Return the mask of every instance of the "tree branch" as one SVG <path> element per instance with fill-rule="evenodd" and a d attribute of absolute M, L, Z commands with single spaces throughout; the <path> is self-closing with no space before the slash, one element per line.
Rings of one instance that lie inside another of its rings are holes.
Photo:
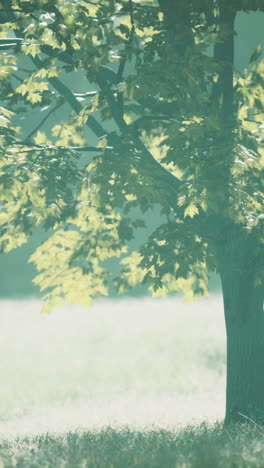
<path fill-rule="evenodd" d="M 105 151 L 106 150 L 111 150 L 114 148 L 110 146 L 103 147 L 83 146 L 70 146 L 70 147 L 50 145 L 41 145 L 30 143 L 25 140 L 20 142 L 15 142 L 13 146 L 11 147 L 18 146 L 24 146 L 31 149 L 26 149 L 22 151 L 29 152 L 41 151 L 46 150 L 52 151 L 57 150 L 69 150 L 79 152 L 97 152 L 101 153 Z"/>
<path fill-rule="evenodd" d="M 153 157 L 151 153 L 146 147 L 140 138 L 133 132 L 133 141 L 137 150 L 144 155 L 145 161 L 150 164 L 154 171 L 157 171 L 158 176 L 166 181 L 174 192 L 178 193 L 179 186 L 183 183 L 179 179 L 174 176 L 168 171 Z M 118 127 L 122 133 L 130 133 L 130 128 L 124 120 L 123 115 L 112 93 L 103 73 L 103 70 L 99 70 L 97 73 L 97 80 L 100 87 L 105 93 L 107 101 L 111 110 L 114 119 Z"/>
<path fill-rule="evenodd" d="M 221 112 L 223 116 L 229 118 L 233 116 L 234 99 L 233 76 L 234 54 L 234 25 L 236 12 L 229 4 L 228 7 L 220 8 L 220 14 L 218 19 L 219 25 L 219 31 L 223 36 L 220 42 L 216 43 L 214 49 L 214 60 L 221 64 L 218 83 L 214 84 L 212 99 L 217 103 L 222 98 Z"/>
<path fill-rule="evenodd" d="M 64 96 L 67 101 L 74 111 L 78 114 L 83 110 L 83 107 L 74 95 L 67 86 L 62 83 L 57 77 L 52 77 L 47 79 L 53 87 L 58 91 L 60 95 Z M 98 138 L 102 138 L 108 133 L 102 126 L 93 116 L 89 116 L 89 118 L 86 124 Z M 31 57 L 32 62 L 34 63 L 37 68 L 42 68 L 42 63 L 40 59 L 36 56 L 37 57 Z"/>
<path fill-rule="evenodd" d="M 136 129 L 140 127 L 141 123 L 143 123 L 147 121 L 151 121 L 170 122 L 176 122 L 176 119 L 160 115 L 154 116 L 156 115 L 150 115 L 148 116 L 144 116 L 137 119 L 135 121 L 128 125 L 128 128 L 131 128 Z"/>
<path fill-rule="evenodd" d="M 98 94 L 98 91 L 90 91 L 92 92 L 80 93 L 74 93 L 74 95 L 77 99 L 78 97 L 81 98 L 92 97 Z"/>
<path fill-rule="evenodd" d="M 25 139 L 25 141 L 30 140 L 30 139 L 42 126 L 52 113 L 54 112 L 64 104 L 65 103 L 61 102 L 47 113 L 46 115 L 40 122 L 29 134 Z"/>

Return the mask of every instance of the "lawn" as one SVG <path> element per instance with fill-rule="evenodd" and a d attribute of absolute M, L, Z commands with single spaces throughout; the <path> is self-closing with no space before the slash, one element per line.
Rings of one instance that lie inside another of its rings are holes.
<path fill-rule="evenodd" d="M 41 304 L 39 300 L 15 301 L 1 301 L 0 328 L 1 381 L 0 392 L 0 433 L 15 435 L 49 431 L 60 432 L 79 429 L 84 430 L 107 426 L 116 427 L 127 425 L 136 429 L 148 426 L 165 428 L 208 421 L 222 420 L 224 415 L 225 369 L 225 339 L 221 297 L 216 295 L 190 305 L 183 302 L 180 298 L 154 299 L 148 298 L 113 301 L 100 299 L 92 308 L 65 307 L 54 311 L 51 315 L 40 314 Z"/>
<path fill-rule="evenodd" d="M 41 304 L 39 300 L 1 301 L 1 327 L 0 348 L 1 354 L 0 419 L 1 467 L 121 467 L 202 467 L 264 467 L 263 430 L 257 426 L 223 429 L 225 381 L 225 339 L 222 301 L 220 296 L 213 295 L 192 305 L 184 303 L 180 297 L 161 299 L 144 299 L 100 300 L 91 308 L 66 307 L 56 310 L 50 315 L 40 314 Z"/>
<path fill-rule="evenodd" d="M 95 468 L 225 468 L 262 468 L 264 464 L 264 434 L 261 428 L 254 426 L 240 426 L 239 430 L 235 428 L 224 429 L 220 424 L 213 427 L 202 425 L 197 427 L 188 427 L 184 429 L 170 431 L 166 429 L 138 431 L 124 428 L 114 430 L 109 428 L 99 431 L 73 432 L 57 435 L 42 435 L 11 440 L 1 441 L 1 453 L 2 467 L 36 468 L 40 467 Z"/>

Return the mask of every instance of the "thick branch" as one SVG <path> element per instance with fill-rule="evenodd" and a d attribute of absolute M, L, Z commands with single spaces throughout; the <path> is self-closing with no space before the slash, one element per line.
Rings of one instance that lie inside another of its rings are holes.
<path fill-rule="evenodd" d="M 163 115 L 147 115 L 149 116 L 144 116 L 140 117 L 130 124 L 127 126 L 130 128 L 136 129 L 140 128 L 141 124 L 145 124 L 143 123 L 150 121 L 148 122 L 154 121 L 159 122 L 174 122 L 177 120 Z"/>
<path fill-rule="evenodd" d="M 133 131 L 133 140 L 135 147 L 140 153 L 144 155 L 145 160 L 153 169 L 157 174 L 160 180 L 162 180 L 169 185 L 172 190 L 177 193 L 182 182 L 165 169 L 152 155 L 138 136 Z M 124 133 L 130 133 L 130 128 L 124 120 L 123 115 L 106 80 L 101 69 L 97 74 L 97 80 L 100 87 L 105 92 L 106 98 L 112 113 L 112 115 L 121 132 Z"/>
<path fill-rule="evenodd" d="M 234 53 L 234 31 L 235 11 L 227 5 L 221 7 L 218 20 L 219 22 L 219 31 L 220 35 L 223 34 L 223 39 L 215 45 L 214 52 L 214 59 L 220 63 L 221 68 L 218 81 L 215 85 L 213 91 L 213 98 L 217 103 L 222 97 L 221 110 L 223 117 L 232 118 L 233 114 L 234 88 L 233 90 L 233 75 Z"/>

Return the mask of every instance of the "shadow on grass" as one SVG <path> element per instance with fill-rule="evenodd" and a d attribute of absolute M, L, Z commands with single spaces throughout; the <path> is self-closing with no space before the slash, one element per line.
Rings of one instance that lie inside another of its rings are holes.
<path fill-rule="evenodd" d="M 34 468 L 41 467 L 66 467 L 73 468 L 77 467 L 102 468 L 128 468 L 132 467 L 175 468 L 251 468 L 264 467 L 264 430 L 260 427 L 251 424 L 237 425 L 227 429 L 219 424 L 209 427 L 204 424 L 198 427 L 188 427 L 177 431 L 161 430 L 132 431 L 126 428 L 117 430 L 109 428 L 96 432 L 74 432 L 63 435 L 44 435 L 27 438 L 19 438 L 12 441 L 2 440 L 0 446 L 1 452 L 0 467 L 8 467 Z"/>

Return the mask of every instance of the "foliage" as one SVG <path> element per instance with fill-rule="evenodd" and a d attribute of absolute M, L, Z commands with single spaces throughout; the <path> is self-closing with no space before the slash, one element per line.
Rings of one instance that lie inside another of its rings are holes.
<path fill-rule="evenodd" d="M 38 223 L 54 230 L 50 238 L 38 248 L 32 258 L 40 272 L 35 282 L 48 291 L 45 297 L 51 307 L 63 301 L 89 303 L 92 297 L 108 293 L 111 281 L 120 293 L 142 281 L 154 294 L 165 294 L 180 289 L 206 295 L 208 271 L 221 271 L 223 257 L 228 257 L 231 245 L 237 238 L 253 239 L 255 265 L 253 273 L 255 284 L 263 283 L 263 234 L 264 100 L 263 95 L 264 63 L 260 49 L 255 51 L 248 69 L 244 74 L 235 76 L 235 88 L 226 85 L 232 65 L 225 53 L 226 42 L 234 38 L 231 19 L 238 10 L 263 9 L 261 1 L 223 1 L 175 2 L 149 0 L 57 1 L 36 0 L 32 1 L 2 0 L 0 45 L 2 50 L 0 74 L 2 84 L 0 94 L 4 105 L 1 118 L 1 249 L 8 251 L 24 242 Z M 162 215 L 157 227 L 137 252 L 129 246 L 136 229 L 144 229 L 144 212 L 158 206 Z M 28 136 L 23 130 L 23 120 L 38 109 L 44 116 Z M 66 85 L 67 76 L 79 75 L 87 90 L 84 94 Z M 123 267 L 118 278 L 111 279 L 107 261 L 117 257 Z M 53 125 L 51 117 L 59 108 L 63 109 L 63 119 Z M 211 45 L 216 50 L 213 58 L 207 51 Z"/>

